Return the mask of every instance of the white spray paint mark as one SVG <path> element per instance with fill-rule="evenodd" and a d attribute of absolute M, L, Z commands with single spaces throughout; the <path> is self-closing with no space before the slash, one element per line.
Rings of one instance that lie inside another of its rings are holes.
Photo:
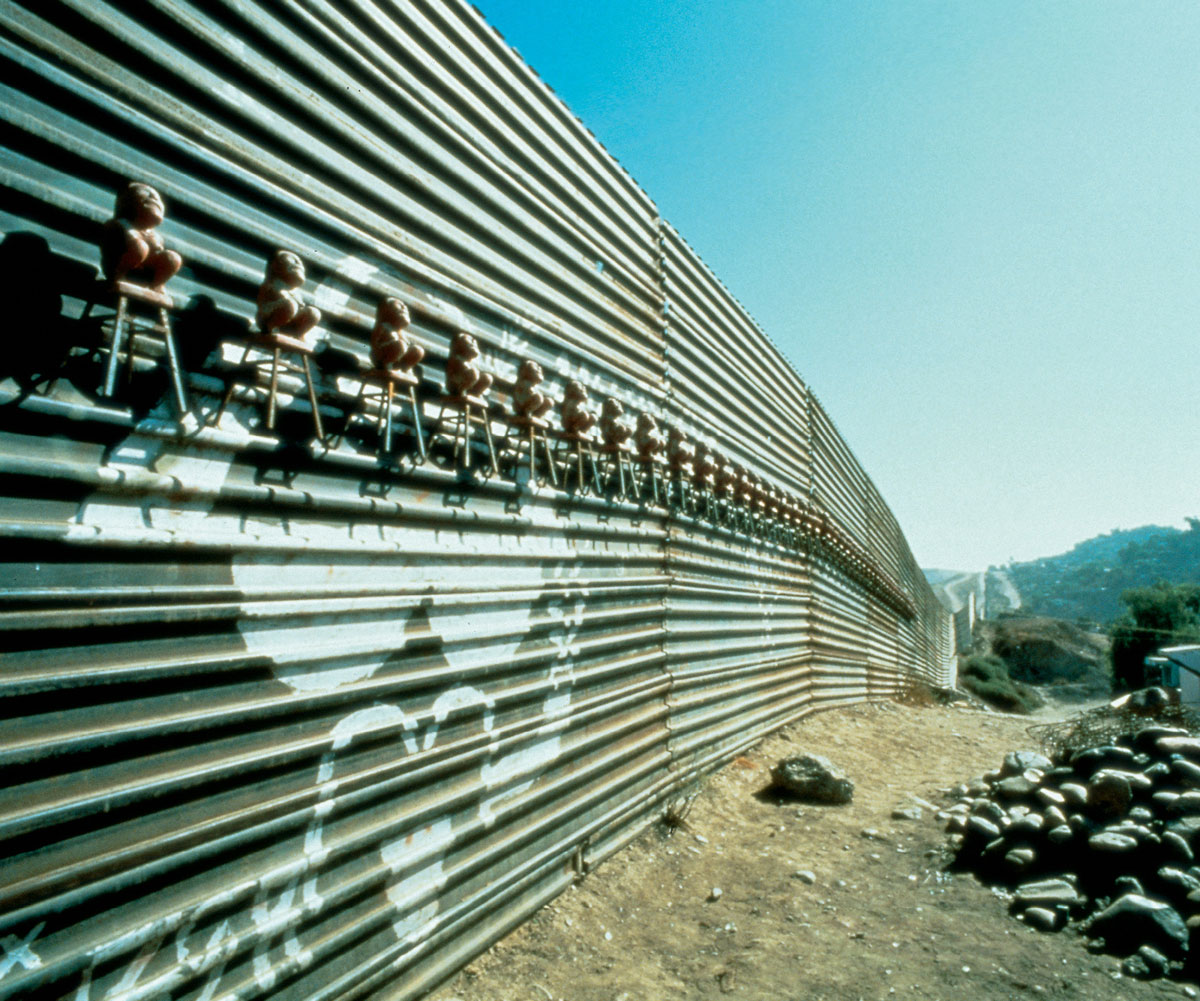
<path fill-rule="evenodd" d="M 393 874 L 418 865 L 416 870 L 388 886 L 386 891 L 389 901 L 401 914 L 392 924 L 397 938 L 404 945 L 417 941 L 435 926 L 441 900 L 435 898 L 414 909 L 412 903 L 432 887 L 439 890 L 445 885 L 444 855 L 453 838 L 451 818 L 446 816 L 400 838 L 384 842 L 380 848 L 381 859 Z M 405 730 L 402 742 L 408 754 L 431 750 L 435 746 L 440 726 L 457 710 L 480 706 L 484 709 L 483 724 L 484 732 L 491 733 L 494 726 L 494 701 L 475 687 L 462 685 L 450 688 L 439 695 L 431 707 L 432 718 L 423 735 L 416 732 L 414 724 L 396 707 L 386 706 L 373 707 L 377 715 L 371 721 L 372 726 L 387 721 L 400 721 Z"/>
<path fill-rule="evenodd" d="M 412 910 L 412 901 L 424 894 L 432 887 L 440 891 L 445 883 L 444 854 L 452 839 L 452 822 L 450 818 L 442 818 L 402 838 L 384 843 L 381 847 L 381 858 L 393 874 L 421 861 L 429 861 L 421 868 L 387 887 L 388 900 L 404 915 L 393 922 L 394 933 L 403 944 L 413 943 L 433 928 L 440 903 L 437 897 L 416 909 Z"/>
<path fill-rule="evenodd" d="M 409 617 L 388 612 L 367 621 L 361 614 L 311 616 L 289 627 L 272 620 L 239 619 L 238 628 L 250 653 L 269 658 L 276 678 L 296 692 L 328 693 L 371 677 L 409 641 Z M 463 644 L 441 650 L 450 668 L 463 673 L 492 659 L 512 657 L 521 640 L 514 639 L 501 645 Z M 480 634 L 507 632 L 511 627 L 511 618 L 503 612 L 481 614 L 473 619 L 473 626 Z M 430 630 L 435 635 L 446 635 L 451 628 L 461 628 L 461 614 L 429 612 Z M 234 579 L 240 584 L 244 579 L 242 568 L 234 566 Z M 326 663 L 312 663 L 323 655 L 329 659 Z M 277 582 L 280 568 L 275 567 L 273 573 Z M 356 570 L 361 582 L 362 570 Z"/>
<path fill-rule="evenodd" d="M 312 953 L 300 945 L 296 930 L 304 916 L 316 914 L 325 903 L 317 889 L 317 870 L 328 860 L 324 826 L 336 803 L 335 757 L 360 733 L 398 724 L 406 753 L 432 750 L 444 722 L 459 711 L 480 706 L 484 733 L 495 733 L 495 700 L 475 687 L 460 684 L 444 691 L 431 704 L 429 722 L 422 728 L 396 706 L 373 706 L 345 716 L 331 730 L 332 744 L 316 768 L 317 795 L 298 860 L 263 878 L 251 909 L 254 976 L 265 990 L 278 979 L 268 953 L 277 942 L 297 967 L 313 962 Z M 392 616 L 364 623 L 361 615 L 313 618 L 297 629 L 278 628 L 277 622 L 239 618 L 238 627 L 249 652 L 270 657 L 277 678 L 296 692 L 329 692 L 371 676 L 406 642 L 407 616 Z M 165 519 L 163 527 L 185 527 L 180 521 L 207 519 L 233 464 L 228 454 L 168 450 L 161 441 L 134 434 L 112 452 L 111 466 L 154 470 L 173 477 L 183 489 L 195 489 L 202 496 L 189 505 L 116 504 L 103 495 L 80 508 L 80 522 L 145 526 L 147 519 Z M 574 680 L 574 638 L 582 619 L 582 598 L 567 612 L 555 605 L 547 613 L 562 624 L 546 633 L 557 649 L 543 710 L 545 718 L 532 745 L 493 761 L 497 746 L 493 740 L 480 773 L 483 784 L 498 793 L 480 805 L 479 817 L 493 821 L 495 806 L 531 787 L 539 772 L 561 755 L 561 735 L 568 725 Z M 418 941 L 434 928 L 446 879 L 445 856 L 453 840 L 453 818 L 444 817 L 380 846 L 380 857 L 393 874 L 407 873 L 386 888 L 387 899 L 399 911 L 392 928 L 405 944 Z M 489 643 L 487 637 L 511 634 L 511 611 L 474 615 L 470 635 L 463 636 L 461 612 L 428 612 L 432 635 L 460 637 L 442 650 L 450 670 L 464 673 L 515 654 L 524 637 Z M 203 952 L 190 951 L 186 942 L 194 929 L 199 911 L 175 938 L 176 961 L 194 975 L 209 972 L 199 999 L 209 1001 L 215 994 L 227 964 L 241 941 L 224 920 L 212 933 Z M 233 559 L 231 569 L 235 586 L 247 588 L 277 586 L 282 571 L 276 561 L 261 561 L 252 555 Z M 320 576 L 326 586 L 361 583 L 362 566 L 298 567 L 297 572 Z M 132 988 L 165 940 L 160 939 L 141 951 L 107 998 Z M 442 569 L 400 564 L 387 568 L 389 578 L 410 585 L 419 579 L 442 580 Z M 17 964 L 42 961 L 27 947 L 40 926 L 24 944 L 7 938 L 4 973 Z M 517 573 L 512 585 L 544 583 L 543 569 L 533 566 Z M 557 576 L 567 580 L 582 573 L 577 560 L 560 565 Z M 80 984 L 79 1001 L 88 1001 L 92 974 L 89 969 Z M 312 667 L 311 661 L 326 652 L 329 668 Z M 273 895 L 266 887 L 284 878 L 287 883 Z M 435 898 L 417 907 L 415 903 L 432 892 Z M 331 531 L 353 536 L 351 527 Z M 274 522 L 268 530 L 283 532 Z"/>
<path fill-rule="evenodd" d="M 301 889 L 303 908 L 309 914 L 318 913 L 324 902 L 317 888 L 317 871 L 327 860 L 329 852 L 324 843 L 324 821 L 333 809 L 338 780 L 334 778 L 334 767 L 336 754 L 347 747 L 356 736 L 371 730 L 398 724 L 406 731 L 413 729 L 413 724 L 398 707 L 390 705 L 376 705 L 354 712 L 338 721 L 331 731 L 332 741 L 331 749 L 323 755 L 318 767 L 317 782 L 318 797 L 313 809 L 313 815 L 305 834 L 303 848 L 306 870 L 312 874 L 304 882 Z"/>
<path fill-rule="evenodd" d="M 266 990 L 273 986 L 277 978 L 277 972 L 268 955 L 274 941 L 281 940 L 285 954 L 301 968 L 310 965 L 313 959 L 311 952 L 300 945 L 296 933 L 296 927 L 307 909 L 294 904 L 297 888 L 294 883 L 284 889 L 275 900 L 273 905 L 267 902 L 265 893 L 260 892 L 251 910 L 251 916 L 255 932 L 260 938 L 253 951 L 253 970 L 256 982 L 260 988 Z"/>
<path fill-rule="evenodd" d="M 494 763 L 486 761 L 481 770 L 481 780 L 487 789 L 501 788 L 500 792 L 481 801 L 478 816 L 488 828 L 495 824 L 497 810 L 506 802 L 531 788 L 540 772 L 558 760 L 561 752 L 562 733 L 568 726 L 575 677 L 573 663 L 574 648 L 573 643 L 582 622 L 584 607 L 583 599 L 578 596 L 569 612 L 561 606 L 555 605 L 546 610 L 550 619 L 559 621 L 562 629 L 552 629 L 547 637 L 557 647 L 555 664 L 548 676 L 553 688 L 542 704 L 546 722 L 536 730 L 539 738 L 530 745 L 502 757 Z M 514 782 L 523 775 L 531 776 L 523 781 Z"/>
<path fill-rule="evenodd" d="M 448 689 L 439 696 L 432 705 L 433 720 L 426 731 L 421 750 L 429 750 L 434 746 L 440 726 L 454 710 L 480 705 L 484 706 L 483 726 L 485 733 L 492 733 L 494 726 L 494 701 L 484 693 L 471 686 L 463 685 Z M 416 742 L 405 738 L 406 747 L 410 753 L 416 753 Z"/>
<path fill-rule="evenodd" d="M 158 953 L 163 943 L 165 935 L 155 940 L 146 943 L 135 958 L 126 968 L 123 977 L 103 996 L 107 999 L 114 999 L 119 995 L 126 993 L 136 985 L 142 974 L 151 961 Z"/>
<path fill-rule="evenodd" d="M 32 950 L 31 946 L 45 926 L 44 922 L 31 929 L 23 939 L 16 936 L 6 936 L 0 940 L 0 948 L 3 952 L 0 962 L 0 980 L 18 965 L 27 970 L 34 970 L 43 967 L 42 959 Z"/>
<path fill-rule="evenodd" d="M 211 1001 L 222 979 L 226 965 L 236 950 L 239 939 L 236 935 L 232 939 L 223 942 L 228 933 L 230 925 L 228 920 L 224 920 L 213 932 L 209 939 L 202 962 L 196 972 L 202 972 L 211 965 L 211 970 L 197 1001 Z"/>
<path fill-rule="evenodd" d="M 271 620 L 240 619 L 238 625 L 244 642 L 251 653 L 270 658 L 276 678 L 296 692 L 327 693 L 369 678 L 406 642 L 406 616 L 397 616 L 365 622 L 360 615 L 349 614 L 342 616 L 312 616 L 287 627 Z M 312 663 L 324 654 L 334 663 Z M 343 661 L 337 667 L 335 657 Z"/>

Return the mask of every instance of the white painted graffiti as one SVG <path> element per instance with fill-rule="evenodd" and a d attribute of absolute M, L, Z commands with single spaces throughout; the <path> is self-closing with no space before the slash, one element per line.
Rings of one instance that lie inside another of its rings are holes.
<path fill-rule="evenodd" d="M 23 938 L 16 936 L 6 936 L 0 940 L 0 980 L 12 970 L 18 966 L 26 970 L 33 970 L 42 967 L 42 960 L 30 947 L 45 926 L 44 922 L 31 929 Z"/>
<path fill-rule="evenodd" d="M 391 910 L 391 927 L 400 949 L 415 948 L 437 929 L 448 876 L 447 858 L 466 824 L 490 826 L 561 757 L 575 686 L 576 638 L 583 620 L 585 601 L 579 593 L 527 612 L 526 630 L 513 630 L 511 609 L 474 614 L 465 637 L 461 608 L 423 608 L 431 638 L 451 637 L 439 649 L 451 678 L 479 674 L 482 666 L 510 661 L 530 636 L 553 647 L 538 726 L 530 733 L 502 738 L 495 696 L 472 684 L 456 683 L 436 692 L 422 705 L 378 704 L 356 710 L 336 721 L 328 732 L 329 745 L 316 765 L 315 794 L 298 848 L 286 861 L 257 877 L 244 908 L 226 917 L 213 917 L 232 905 L 231 886 L 183 912 L 157 917 L 153 925 L 107 941 L 93 949 L 74 995 L 76 1001 L 162 1001 L 188 987 L 198 990 L 197 1001 L 213 1001 L 236 957 L 244 956 L 252 983 L 264 992 L 317 961 L 300 929 L 328 907 L 320 883 L 332 849 L 328 825 L 337 814 L 347 751 L 355 739 L 379 732 L 396 734 L 405 756 L 434 751 L 451 721 L 458 736 L 474 727 L 488 738 L 476 773 L 481 793 L 475 810 L 423 819 L 377 841 L 378 857 L 387 874 L 382 890 Z M 408 616 L 384 610 L 364 627 L 363 613 L 305 617 L 297 627 L 269 617 L 239 616 L 237 629 L 249 653 L 268 659 L 274 678 L 304 697 L 341 691 L 374 675 L 406 645 Z M 150 435 L 135 433 L 110 452 L 111 467 L 148 470 L 172 476 L 182 489 L 195 488 L 195 502 L 168 505 L 96 493 L 80 506 L 74 525 L 79 531 L 136 532 L 167 530 L 182 535 L 226 533 L 230 525 L 205 525 L 233 465 L 229 455 L 164 444 Z M 0 976 L 43 966 L 35 946 L 44 924 L 23 935 L 0 939 Z M 250 590 L 278 582 L 280 567 L 250 554 L 234 557 L 231 569 L 233 587 Z M 311 566 L 303 570 L 325 582 L 355 573 L 354 567 Z M 551 574 L 562 580 L 578 575 L 578 562 L 566 560 Z M 528 584 L 545 583 L 545 565 L 528 571 Z M 355 638 L 371 633 L 372 648 L 355 648 Z M 421 569 L 401 565 L 401 572 L 415 579 Z M 131 955 L 123 967 L 112 972 L 112 961 Z"/>

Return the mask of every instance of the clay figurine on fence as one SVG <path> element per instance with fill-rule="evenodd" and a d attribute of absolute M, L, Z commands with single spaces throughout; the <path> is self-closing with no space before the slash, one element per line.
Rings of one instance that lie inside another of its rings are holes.
<path fill-rule="evenodd" d="M 375 323 L 370 336 L 371 362 L 377 369 L 409 372 L 424 359 L 425 352 L 422 347 L 408 340 L 406 333 L 411 321 L 407 306 L 399 298 L 389 297 L 380 302 L 376 311 Z"/>
<path fill-rule="evenodd" d="M 778 542 L 784 535 L 783 511 L 781 504 L 781 494 L 773 484 L 767 484 L 765 490 L 765 515 L 769 524 L 767 534 L 772 540 Z"/>
<path fill-rule="evenodd" d="M 695 453 L 694 448 L 685 434 L 677 428 L 673 427 L 668 431 L 667 456 L 669 465 L 672 473 L 678 475 L 690 473 Z"/>
<path fill-rule="evenodd" d="M 634 441 L 639 460 L 643 462 L 652 462 L 656 460 L 662 451 L 664 443 L 656 421 L 649 413 L 641 412 L 637 419 Z"/>
<path fill-rule="evenodd" d="M 455 415 L 452 433 L 454 460 L 456 466 L 464 471 L 472 466 L 472 447 L 473 430 L 477 425 L 483 432 L 483 441 L 488 457 L 488 466 L 493 475 L 499 475 L 499 465 L 491 429 L 491 422 L 485 397 L 493 383 L 493 376 L 481 371 L 479 363 L 481 354 L 475 336 L 460 330 L 451 340 L 446 366 L 447 397 L 444 401 L 438 423 L 439 433 L 444 433 L 446 411 L 450 410 Z"/>
<path fill-rule="evenodd" d="M 734 466 L 721 454 L 714 452 L 713 457 L 714 464 L 713 483 L 714 492 L 718 498 L 727 498 L 732 494 L 735 478 Z"/>
<path fill-rule="evenodd" d="M 692 466 L 692 484 L 693 496 L 703 498 L 705 517 L 713 518 L 715 511 L 715 498 L 713 490 L 715 482 L 714 476 L 717 466 L 717 455 L 704 443 L 697 443 Z"/>
<path fill-rule="evenodd" d="M 422 425 L 422 410 L 415 393 L 420 381 L 413 370 L 425 357 L 424 348 L 408 339 L 406 331 L 410 324 L 410 316 L 407 306 L 397 297 L 385 297 L 377 306 L 374 325 L 369 338 L 371 369 L 358 373 L 360 385 L 356 403 L 361 408 L 373 403 L 378 437 L 377 455 L 386 456 L 392 453 L 395 396 L 398 391 L 407 399 L 413 437 L 419 459 L 423 461 L 426 455 Z"/>
<path fill-rule="evenodd" d="M 325 436 L 310 361 L 316 349 L 305 338 L 319 323 L 322 315 L 317 308 L 304 303 L 297 291 L 304 283 L 306 277 L 303 263 L 295 253 L 281 249 L 274 252 L 266 264 L 264 278 L 258 289 L 256 300 L 256 318 L 259 334 L 247 344 L 240 361 L 227 375 L 228 388 L 212 422 L 218 424 L 238 385 L 253 386 L 259 381 L 265 362 L 250 358 L 251 348 L 271 352 L 265 426 L 270 431 L 275 429 L 278 401 L 279 375 L 284 372 L 300 376 L 305 384 L 316 438 L 323 443 Z M 299 364 L 285 359 L 285 354 L 289 359 L 299 358 Z"/>
<path fill-rule="evenodd" d="M 554 405 L 554 400 L 538 388 L 545 381 L 542 367 L 535 361 L 527 359 L 521 363 L 512 394 L 513 411 L 517 417 L 541 421 Z"/>
<path fill-rule="evenodd" d="M 531 359 L 526 359 L 520 365 L 512 393 L 512 416 L 509 422 L 507 445 L 513 457 L 514 469 L 520 466 L 523 451 L 528 450 L 528 466 L 530 483 L 538 480 L 537 450 L 541 447 L 550 481 L 557 486 L 558 480 L 555 460 L 549 444 L 547 414 L 554 405 L 554 399 L 539 389 L 545 379 L 541 365 Z"/>
<path fill-rule="evenodd" d="M 597 422 L 597 415 L 589 405 L 589 397 L 586 387 L 577 380 L 570 380 L 565 388 L 561 411 L 563 431 L 570 435 L 587 436 Z"/>
<path fill-rule="evenodd" d="M 716 513 L 721 525 L 731 525 L 736 520 L 736 497 L 737 475 L 736 466 L 724 456 L 717 454 L 715 458 L 716 466 L 713 490 L 718 505 Z"/>
<path fill-rule="evenodd" d="M 640 491 L 644 496 L 646 483 L 650 482 L 651 496 L 656 504 L 660 502 L 659 485 L 660 478 L 659 467 L 663 461 L 662 455 L 664 440 L 654 417 L 647 413 L 643 412 L 638 415 L 634 436 L 634 444 L 639 464 L 642 469 L 642 482 Z"/>
<path fill-rule="evenodd" d="M 296 291 L 304 284 L 306 277 L 304 266 L 297 254 L 284 250 L 277 250 L 268 261 L 264 279 L 258 288 L 256 318 L 260 330 L 264 335 L 277 334 L 300 341 L 320 323 L 321 313 L 315 306 L 305 305 Z"/>
<path fill-rule="evenodd" d="M 776 520 L 782 520 L 783 508 L 783 494 L 775 485 L 769 484 L 767 490 L 767 516 Z"/>
<path fill-rule="evenodd" d="M 752 514 L 752 527 L 755 534 L 762 535 L 767 534 L 768 526 L 765 519 L 766 507 L 766 493 L 765 484 L 762 478 L 756 475 L 750 475 L 750 484 L 749 507 Z"/>
<path fill-rule="evenodd" d="M 629 422 L 624 418 L 625 411 L 622 403 L 614 397 L 608 397 L 603 404 L 599 423 L 599 427 L 604 445 L 609 448 L 616 449 L 628 448 L 627 444 L 633 433 L 633 429 Z"/>
<path fill-rule="evenodd" d="M 635 482 L 630 457 L 632 450 L 630 442 L 633 432 L 632 425 L 624 417 L 625 411 L 622 403 L 614 397 L 607 397 L 603 403 L 599 423 L 599 428 L 602 441 L 602 452 L 608 461 L 609 477 L 608 483 L 611 487 L 612 471 L 616 471 L 620 497 L 627 497 Z"/>
<path fill-rule="evenodd" d="M 492 375 L 481 372 L 479 365 L 480 351 L 477 341 L 471 334 L 461 331 L 452 338 L 446 369 L 446 381 L 449 394 L 453 396 L 481 398 L 489 391 L 493 381 Z"/>
<path fill-rule="evenodd" d="M 736 463 L 732 465 L 731 500 L 730 506 L 733 525 L 736 529 L 745 530 L 749 524 L 749 513 L 747 508 L 750 501 L 751 487 L 748 473 L 741 465 Z"/>
<path fill-rule="evenodd" d="M 96 303 L 115 297 L 117 311 L 112 319 L 108 353 L 100 394 L 106 397 L 117 396 L 117 376 L 123 350 L 125 362 L 125 382 L 130 384 L 135 368 L 135 358 L 156 368 L 162 363 L 152 355 L 139 354 L 142 346 L 156 340 L 161 344 L 178 415 L 182 419 L 189 409 L 171 322 L 174 301 L 163 287 L 180 269 L 183 261 L 177 252 L 167 249 L 156 230 L 165 219 L 164 203 L 156 190 L 146 183 L 131 182 L 116 195 L 113 217 L 103 225 L 100 240 L 101 266 L 109 285 L 98 287 L 85 306 L 82 318 L 87 319 Z"/>
<path fill-rule="evenodd" d="M 112 281 L 127 281 L 158 290 L 181 269 L 182 259 L 176 251 L 166 249 L 156 229 L 165 219 L 165 208 L 159 193 L 148 184 L 134 182 L 129 184 L 117 195 L 113 217 L 103 225 L 100 247 L 102 268 L 106 278 Z"/>
<path fill-rule="evenodd" d="M 586 491 L 588 484 L 586 477 L 585 456 L 591 473 L 591 482 L 598 483 L 599 477 L 591 433 L 599 418 L 590 406 L 588 392 L 585 386 L 577 380 L 570 380 L 566 385 L 560 411 L 562 430 L 561 440 L 568 455 L 563 479 L 565 486 L 569 485 L 572 470 L 575 474 L 577 490 Z"/>
<path fill-rule="evenodd" d="M 705 443 L 698 443 L 695 448 L 692 464 L 693 472 L 693 482 L 696 487 L 703 489 L 711 488 L 713 481 L 713 477 L 717 467 L 716 455 Z"/>
<path fill-rule="evenodd" d="M 673 427 L 668 430 L 667 451 L 667 460 L 671 480 L 674 485 L 673 491 L 677 493 L 678 502 L 685 510 L 690 504 L 690 483 L 693 472 L 694 447 L 685 434 L 679 428 Z"/>

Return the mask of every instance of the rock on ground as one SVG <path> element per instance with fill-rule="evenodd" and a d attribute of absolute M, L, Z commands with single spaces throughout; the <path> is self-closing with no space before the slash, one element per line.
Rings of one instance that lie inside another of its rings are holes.
<path fill-rule="evenodd" d="M 813 754 L 803 754 L 783 759 L 772 768 L 771 777 L 775 788 L 792 796 L 815 802 L 841 804 L 851 802 L 855 784 L 826 757 Z"/>

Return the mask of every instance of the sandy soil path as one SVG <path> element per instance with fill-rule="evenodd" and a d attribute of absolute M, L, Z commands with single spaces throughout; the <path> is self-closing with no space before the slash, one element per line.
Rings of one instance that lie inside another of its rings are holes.
<path fill-rule="evenodd" d="M 1026 732 L 1030 719 L 961 708 L 919 707 L 882 703 L 817 713 L 776 734 L 711 778 L 692 804 L 685 829 L 649 831 L 431 995 L 437 1001 L 635 1001 L 723 999 L 921 999 L 975 1001 L 1044 997 L 1102 1001 L 1196 997 L 1194 986 L 1166 981 L 1147 983 L 1119 977 L 1116 959 L 1088 953 L 1076 933 L 1042 934 L 1009 917 L 1003 902 L 969 876 L 943 873 L 942 828 L 926 807 L 918 820 L 893 819 L 891 811 L 914 796 L 939 805 L 945 788 L 999 765 L 1005 751 L 1034 746 Z M 768 769 L 779 758 L 805 750 L 824 754 L 846 770 L 857 784 L 853 802 L 845 806 L 798 806 L 756 796 L 768 783 Z"/>

